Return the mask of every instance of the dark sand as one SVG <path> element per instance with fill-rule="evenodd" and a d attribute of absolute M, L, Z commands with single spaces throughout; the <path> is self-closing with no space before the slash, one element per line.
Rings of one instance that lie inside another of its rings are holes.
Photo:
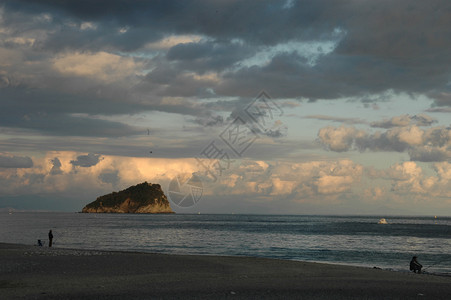
<path fill-rule="evenodd" d="M 245 257 L 192 256 L 63 249 L 10 244 L 0 244 L 0 299 L 451 299 L 451 278 L 424 274 L 397 272 L 368 268 Z"/>

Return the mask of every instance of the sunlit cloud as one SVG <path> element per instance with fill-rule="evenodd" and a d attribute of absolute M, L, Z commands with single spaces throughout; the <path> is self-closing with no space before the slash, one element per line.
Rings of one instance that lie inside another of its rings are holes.
<path fill-rule="evenodd" d="M 66 54 L 58 57 L 53 60 L 53 67 L 58 71 L 63 74 L 80 76 L 84 76 L 102 81 L 111 82 L 118 81 L 126 77 L 137 74 L 139 70 L 143 67 L 142 63 L 136 61 L 132 58 L 123 57 L 105 52 L 100 52 L 96 53 L 78 53 Z"/>
<path fill-rule="evenodd" d="M 372 133 L 353 127 L 348 127 L 342 126 L 338 127 L 328 126 L 320 129 L 318 133 L 319 141 L 331 151 L 340 152 L 344 152 L 352 150 L 367 151 L 385 151 L 408 152 L 412 160 L 423 161 L 443 161 L 451 158 L 451 128 L 447 127 L 434 127 L 423 129 L 415 125 L 410 125 L 411 118 L 404 118 L 397 121 L 398 126 L 389 129 L 384 132 L 379 131 Z"/>
<path fill-rule="evenodd" d="M 174 46 L 179 44 L 192 43 L 196 43 L 200 41 L 205 38 L 206 37 L 204 37 L 200 35 L 172 35 L 167 37 L 166 37 L 156 42 L 149 43 L 144 46 L 144 49 L 155 50 L 166 50 Z"/>

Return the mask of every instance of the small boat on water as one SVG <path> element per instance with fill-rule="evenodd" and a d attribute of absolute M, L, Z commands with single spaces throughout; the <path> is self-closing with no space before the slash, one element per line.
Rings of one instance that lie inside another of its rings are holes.
<path fill-rule="evenodd" d="M 385 218 L 381 218 L 378 222 L 378 224 L 388 224 Z"/>

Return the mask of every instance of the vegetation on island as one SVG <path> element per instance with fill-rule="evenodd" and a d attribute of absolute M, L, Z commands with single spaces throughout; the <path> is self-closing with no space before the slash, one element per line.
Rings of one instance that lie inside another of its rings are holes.
<path fill-rule="evenodd" d="M 114 192 L 99 197 L 94 201 L 85 206 L 82 212 L 107 212 L 130 213 L 157 213 L 161 212 L 167 213 L 171 213 L 172 211 L 170 207 L 169 202 L 160 185 L 144 182 L 118 192 Z M 155 211 L 152 210 L 156 207 Z"/>

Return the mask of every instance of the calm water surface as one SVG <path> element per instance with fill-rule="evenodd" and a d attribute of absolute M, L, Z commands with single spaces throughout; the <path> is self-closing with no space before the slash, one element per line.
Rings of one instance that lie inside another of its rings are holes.
<path fill-rule="evenodd" d="M 377 224 L 380 217 L 364 216 L 304 216 L 270 215 L 158 215 L 102 214 L 14 212 L 2 212 L 0 216 L 0 242 L 35 244 L 39 238 L 46 241 L 49 229 L 53 230 L 55 247 L 113 250 L 138 251 L 174 254 L 228 255 L 249 256 L 336 263 L 401 270 L 407 270 L 410 259 L 415 254 L 428 272 L 451 274 L 451 217 L 386 217 L 388 225 Z"/>

